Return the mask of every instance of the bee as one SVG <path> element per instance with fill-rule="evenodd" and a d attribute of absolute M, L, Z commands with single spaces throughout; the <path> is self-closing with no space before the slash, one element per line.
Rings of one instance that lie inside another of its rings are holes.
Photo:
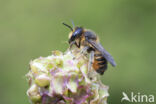
<path fill-rule="evenodd" d="M 103 75 L 106 69 L 107 69 L 108 61 L 114 68 L 116 65 L 116 63 L 113 58 L 103 47 L 100 43 L 99 40 L 98 36 L 92 31 L 90 30 L 85 29 L 81 27 L 76 26 L 78 27 L 73 28 L 70 26 L 64 23 L 62 24 L 66 26 L 71 30 L 71 34 L 70 32 L 69 37 L 68 43 L 69 41 L 70 49 L 74 44 L 76 47 L 81 49 L 81 53 L 87 52 L 88 54 L 89 52 L 89 63 L 88 68 L 90 70 L 92 66 L 94 70 L 101 75 Z"/>

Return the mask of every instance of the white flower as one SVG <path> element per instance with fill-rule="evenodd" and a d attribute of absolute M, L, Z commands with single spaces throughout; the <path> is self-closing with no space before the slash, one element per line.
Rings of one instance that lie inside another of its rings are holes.
<path fill-rule="evenodd" d="M 62 52 L 58 51 L 53 51 L 53 55 L 46 57 L 41 57 L 30 62 L 30 70 L 27 75 L 27 76 L 29 80 L 30 87 L 27 92 L 27 94 L 29 97 L 32 103 L 37 104 L 106 104 L 107 97 L 109 96 L 108 91 L 108 87 L 104 85 L 101 83 L 97 73 L 93 70 L 91 71 L 89 75 L 87 75 L 88 71 L 88 59 L 83 56 L 76 58 L 75 59 L 76 55 L 74 52 L 72 53 L 68 50 L 64 55 Z"/>

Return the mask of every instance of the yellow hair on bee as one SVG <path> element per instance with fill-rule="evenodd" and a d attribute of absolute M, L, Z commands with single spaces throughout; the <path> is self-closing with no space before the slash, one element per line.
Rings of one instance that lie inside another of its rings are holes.
<path fill-rule="evenodd" d="M 68 38 L 70 39 L 72 35 L 73 32 L 70 32 Z"/>
<path fill-rule="evenodd" d="M 96 42 L 99 43 L 100 41 L 98 35 L 97 38 Z"/>

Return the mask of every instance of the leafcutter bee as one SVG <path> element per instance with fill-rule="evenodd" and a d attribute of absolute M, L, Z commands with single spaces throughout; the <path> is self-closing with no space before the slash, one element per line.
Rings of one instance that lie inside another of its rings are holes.
<path fill-rule="evenodd" d="M 74 44 L 77 48 L 80 48 L 82 53 L 85 52 L 89 53 L 89 63 L 88 68 L 90 70 L 92 66 L 94 70 L 101 75 L 103 75 L 105 71 L 107 68 L 108 61 L 114 68 L 116 65 L 116 64 L 113 58 L 103 47 L 99 42 L 99 40 L 96 34 L 90 30 L 85 29 L 81 27 L 76 26 L 78 27 L 73 28 L 70 26 L 64 23 L 62 24 L 66 26 L 72 31 L 69 35 L 69 39 L 68 41 L 70 45 L 71 48 Z"/>

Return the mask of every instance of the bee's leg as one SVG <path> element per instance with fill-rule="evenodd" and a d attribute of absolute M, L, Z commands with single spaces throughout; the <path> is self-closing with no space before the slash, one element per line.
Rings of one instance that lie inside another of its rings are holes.
<path fill-rule="evenodd" d="M 85 47 L 81 50 L 79 52 L 76 57 L 79 58 L 83 55 L 84 55 L 84 54 L 87 50 L 89 47 L 87 46 Z"/>
<path fill-rule="evenodd" d="M 85 47 L 78 53 L 77 58 L 79 59 L 83 54 L 84 56 L 84 54 L 88 49 L 90 47 L 87 46 Z"/>
<path fill-rule="evenodd" d="M 91 51 L 89 55 L 89 59 L 88 68 L 88 75 L 90 73 L 94 60 L 94 51 Z"/>
<path fill-rule="evenodd" d="M 72 48 L 74 44 L 77 45 L 75 43 L 77 42 L 74 41 L 70 43 L 69 46 L 68 51 L 70 51 L 73 55 L 73 51 Z M 75 58 L 75 57 L 74 56 L 74 58 Z"/>
<path fill-rule="evenodd" d="M 80 54 L 82 54 L 86 52 L 89 48 L 88 46 L 84 47 L 80 52 Z"/>
<path fill-rule="evenodd" d="M 73 45 L 75 44 L 75 41 L 71 42 L 69 46 L 69 50 L 71 50 Z"/>

